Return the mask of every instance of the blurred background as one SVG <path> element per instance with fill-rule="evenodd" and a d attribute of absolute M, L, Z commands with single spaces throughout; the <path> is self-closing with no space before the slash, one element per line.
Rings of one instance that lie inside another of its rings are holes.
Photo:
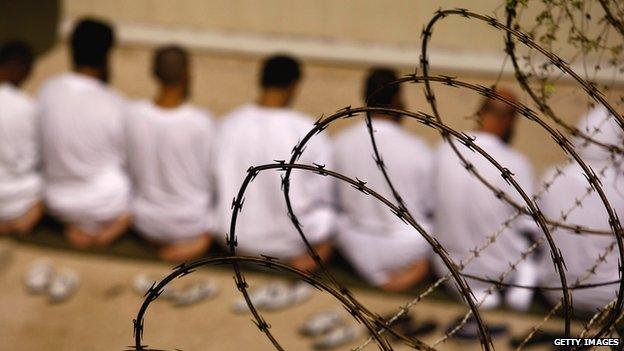
<path fill-rule="evenodd" d="M 305 77 L 295 107 L 317 117 L 344 107 L 361 105 L 361 85 L 365 70 L 374 65 L 391 66 L 406 74 L 414 72 L 419 60 L 422 29 L 438 8 L 463 7 L 504 20 L 504 0 L 462 1 L 458 0 L 432 1 L 396 0 L 389 7 L 384 0 L 339 1 L 268 0 L 264 1 L 244 0 L 137 0 L 133 1 L 113 0 L 27 0 L 23 1 L 3 0 L 0 4 L 0 41 L 10 38 L 24 38 L 35 44 L 41 56 L 26 89 L 34 93 L 43 79 L 69 68 L 65 39 L 73 21 L 84 16 L 95 16 L 111 21 L 116 27 L 120 44 L 113 54 L 113 85 L 132 98 L 151 96 L 156 88 L 148 73 L 151 50 L 154 46 L 173 42 L 186 45 L 194 55 L 193 101 L 219 116 L 238 105 L 255 98 L 258 61 L 266 54 L 278 51 L 289 52 L 302 58 L 305 64 Z M 490 85 L 500 76 L 503 83 L 519 90 L 514 84 L 511 64 L 505 60 L 503 33 L 476 21 L 454 16 L 439 22 L 433 31 L 430 59 L 433 73 L 452 75 L 471 82 Z M 458 129 L 469 128 L 475 123 L 470 119 L 479 101 L 479 96 L 465 90 L 434 86 L 446 121 Z M 563 156 L 545 135 L 536 137 L 536 133 L 543 133 L 525 121 L 519 127 L 515 145 L 532 159 L 538 173 L 551 164 L 562 160 Z M 588 98 L 567 79 L 557 81 L 557 91 L 551 100 L 555 110 L 565 121 L 574 121 L 587 110 Z M 591 77 L 617 90 L 609 95 L 615 99 L 621 95 L 624 79 L 622 73 L 604 67 Z M 430 112 L 420 85 L 405 90 L 408 108 Z M 520 12 L 522 20 L 530 25 L 540 11 L 541 1 Z M 578 51 L 562 39 L 553 49 L 566 60 Z M 438 140 L 437 132 L 413 124 L 409 126 L 433 144 Z"/>

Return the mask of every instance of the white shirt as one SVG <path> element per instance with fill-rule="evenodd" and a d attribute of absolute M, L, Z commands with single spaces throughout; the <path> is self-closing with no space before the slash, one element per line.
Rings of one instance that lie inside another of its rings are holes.
<path fill-rule="evenodd" d="M 38 171 L 39 157 L 39 151 L 36 136 L 37 111 L 35 102 L 27 95 L 9 83 L 1 83 L 0 88 L 0 221 L 16 218 L 25 213 L 33 203 L 39 199 L 42 184 L 41 177 Z"/>
<path fill-rule="evenodd" d="M 76 73 L 67 73 L 51 79 L 44 84 L 39 95 L 41 114 L 41 122 L 44 174 L 46 182 L 45 193 L 46 203 L 51 212 L 65 221 L 82 223 L 91 227 L 94 223 L 112 220 L 128 210 L 128 202 L 130 194 L 130 186 L 123 167 L 125 161 L 123 100 L 109 87 L 96 79 Z"/>
<path fill-rule="evenodd" d="M 273 163 L 277 160 L 289 161 L 293 147 L 313 128 L 313 120 L 303 114 L 288 108 L 267 108 L 252 104 L 247 104 L 231 112 L 223 121 L 217 138 L 215 171 L 220 193 L 219 214 L 222 229 L 229 234 L 232 201 L 238 193 L 249 167 Z M 305 247 L 299 235 L 288 217 L 280 177 L 283 173 L 276 170 L 269 170 L 259 174 L 248 188 L 242 211 L 238 216 L 237 229 L 238 248 L 243 252 L 270 255 L 282 258 L 291 258 L 302 254 Z M 313 243 L 318 243 L 328 238 L 332 229 L 335 215 L 331 204 L 333 183 L 331 179 L 312 173 L 294 169 L 291 178 L 290 194 L 295 213 L 298 217 L 308 240 Z M 329 140 L 322 134 L 313 137 L 298 163 L 313 164 L 311 163 L 326 164 L 331 169 L 331 150 Z"/>
<path fill-rule="evenodd" d="M 516 211 L 513 207 L 499 199 L 477 179 L 466 170 L 455 153 L 445 141 L 437 151 L 435 177 L 436 187 L 436 228 L 437 238 L 448 252 L 452 260 L 457 264 L 472 256 L 471 250 L 484 245 L 487 238 L 497 231 L 504 221 L 513 215 Z M 465 273 L 496 279 L 509 268 L 508 263 L 516 261 L 528 246 L 528 241 L 519 234 L 524 231 L 536 232 L 537 228 L 531 218 L 523 215 L 512 223 L 510 228 L 505 229 L 502 233 L 465 268 Z M 470 132 L 476 139 L 475 143 L 513 173 L 515 179 L 530 197 L 533 192 L 533 184 L 532 167 L 525 157 L 511 148 L 494 135 L 481 132 Z M 473 164 L 480 174 L 491 183 L 508 194 L 518 203 L 524 203 L 514 188 L 505 182 L 498 170 L 479 154 L 468 149 L 456 142 L 462 155 Z M 434 267 L 440 275 L 448 272 L 441 259 L 436 256 Z M 467 279 L 472 287 L 483 285 L 473 280 Z"/>
<path fill-rule="evenodd" d="M 127 126 L 129 167 L 134 186 L 134 197 L 132 203 L 134 223 L 141 233 L 156 241 L 170 242 L 200 235 L 214 229 L 215 223 L 212 205 L 214 186 L 210 180 L 210 163 L 215 127 L 210 114 L 189 104 L 170 109 L 162 108 L 147 100 L 134 103 L 129 109 Z"/>
<path fill-rule="evenodd" d="M 412 263 L 417 260 L 427 258 L 431 250 L 429 245 L 416 230 L 399 219 L 389 208 L 379 201 L 358 191 L 348 184 L 339 183 L 339 202 L 342 218 L 337 241 L 341 250 L 365 278 L 377 285 L 385 283 L 395 271 Z M 421 226 L 431 235 L 432 226 L 428 215 L 432 209 L 432 157 L 430 149 L 424 142 L 407 132 L 403 131 L 397 122 L 373 118 L 372 123 L 377 146 L 393 184 L 410 212 Z M 364 121 L 360 121 L 339 134 L 334 143 L 335 157 L 338 171 L 350 177 L 365 181 L 367 186 L 396 204 L 391 191 L 373 158 L 373 151 L 367 127 Z"/>
<path fill-rule="evenodd" d="M 577 198 L 581 200 L 590 185 L 578 163 L 573 163 L 560 170 L 564 173 L 558 176 L 540 202 L 541 208 L 545 215 L 553 219 L 561 221 L 561 212 L 568 212 L 570 208 L 575 208 L 566 216 L 566 223 L 594 229 L 610 231 L 607 212 L 598 194 L 594 191 L 583 200 L 580 207 L 575 205 Z M 553 231 L 553 238 L 563 257 L 567 269 L 565 273 L 569 285 L 574 285 L 578 278 L 583 280 L 600 255 L 604 255 L 608 246 L 615 241 L 614 237 L 587 234 L 577 235 L 561 228 Z M 594 144 L 584 147 L 580 146 L 582 141 L 576 140 L 580 156 L 593 170 L 600 179 L 604 191 L 611 205 L 620 219 L 624 217 L 624 170 L 621 157 L 616 164 L 610 161 L 610 153 Z M 594 134 L 594 126 L 601 130 L 591 137 L 606 144 L 623 145 L 622 131 L 613 118 L 607 123 L 602 122 L 608 117 L 608 113 L 604 108 L 600 107 L 591 111 L 588 116 L 581 120 L 579 129 L 587 135 Z M 614 284 L 590 289 L 574 290 L 572 294 L 574 306 L 584 310 L 592 310 L 603 306 L 616 297 L 619 285 Z M 598 265 L 595 274 L 584 280 L 582 284 L 600 283 L 619 279 L 618 266 L 619 253 L 617 244 L 606 257 L 606 261 Z M 560 281 L 549 255 L 544 255 L 542 269 L 543 273 L 542 284 L 548 286 L 560 286 Z M 544 179 L 550 181 L 557 170 L 553 168 L 546 172 Z M 562 296 L 561 292 L 548 291 L 547 296 L 556 299 Z M 599 174 L 605 168 L 604 177 Z"/>

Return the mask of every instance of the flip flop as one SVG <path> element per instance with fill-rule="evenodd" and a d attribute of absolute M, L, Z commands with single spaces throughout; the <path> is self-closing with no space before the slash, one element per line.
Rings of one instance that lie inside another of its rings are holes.
<path fill-rule="evenodd" d="M 75 271 L 68 269 L 64 269 L 56 273 L 50 284 L 47 292 L 50 302 L 57 303 L 62 302 L 66 300 L 70 297 L 77 291 L 79 280 L 78 276 Z"/>
<path fill-rule="evenodd" d="M 51 264 L 48 260 L 39 260 L 34 263 L 27 271 L 24 277 L 24 283 L 28 292 L 32 294 L 39 294 L 47 292 L 48 288 L 53 280 L 54 274 L 54 270 Z"/>
<path fill-rule="evenodd" d="M 325 334 L 339 325 L 344 322 L 344 316 L 339 310 L 327 310 L 318 312 L 306 318 L 306 320 L 302 326 L 298 330 L 300 334 L 309 337 L 314 337 Z"/>
<path fill-rule="evenodd" d="M 158 279 L 153 276 L 143 273 L 136 276 L 133 281 L 133 290 L 144 298 L 151 287 L 157 285 Z M 166 286 L 161 293 L 160 297 L 167 299 L 175 299 L 177 293 L 176 289 L 169 286 Z"/>
<path fill-rule="evenodd" d="M 326 334 L 313 343 L 313 348 L 317 350 L 326 350 L 335 348 L 349 343 L 355 340 L 362 334 L 362 330 L 356 325 L 348 324 L 350 325 L 342 325 L 337 327 L 330 331 Z"/>
<path fill-rule="evenodd" d="M 189 285 L 184 289 L 178 292 L 172 300 L 173 305 L 177 307 L 188 306 L 213 297 L 217 295 L 218 289 L 217 285 L 213 282 L 209 281 L 199 281 L 201 282 L 196 282 Z"/>
<path fill-rule="evenodd" d="M 272 311 L 284 309 L 301 303 L 310 298 L 312 293 L 312 289 L 304 283 L 289 284 L 279 281 L 273 281 L 255 290 L 250 293 L 250 298 L 255 308 L 261 310 Z M 244 298 L 242 298 L 234 302 L 232 308 L 235 313 L 245 313 L 250 310 Z"/>

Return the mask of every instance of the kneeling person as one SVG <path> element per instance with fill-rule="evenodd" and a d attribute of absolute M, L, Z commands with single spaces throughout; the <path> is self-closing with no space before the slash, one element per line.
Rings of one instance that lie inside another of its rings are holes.
<path fill-rule="evenodd" d="M 339 184 L 339 203 L 342 215 L 341 226 L 337 239 L 338 246 L 345 256 L 368 281 L 388 291 L 403 291 L 420 282 L 429 272 L 429 255 L 431 250 L 428 244 L 416 230 L 404 223 L 379 201 L 367 199 L 347 184 Z M 429 216 L 432 206 L 430 202 L 432 164 L 431 152 L 425 143 L 402 129 L 399 116 L 377 113 L 371 114 L 375 140 L 385 162 L 390 177 L 415 219 L 430 233 L 431 227 Z M 340 134 L 335 141 L 335 155 L 338 169 L 341 173 L 367 181 L 367 185 L 387 198 L 392 200 L 392 193 L 370 153 L 362 150 L 372 150 L 370 136 L 365 121 L 362 120 Z M 373 69 L 366 79 L 365 98 L 372 97 L 368 105 L 375 107 L 402 108 L 399 86 L 392 86 L 381 90 L 384 85 L 396 80 L 396 73 L 387 69 Z M 401 150 L 410 153 L 407 158 Z"/>
<path fill-rule="evenodd" d="M 210 160 L 214 126 L 210 115 L 186 102 L 189 92 L 189 61 L 187 53 L 181 48 L 173 46 L 158 49 L 154 58 L 153 73 L 161 88 L 153 101 L 145 100 L 134 103 L 128 110 L 128 141 L 129 167 L 135 190 L 132 206 L 134 224 L 141 234 L 154 243 L 161 245 L 160 257 L 168 261 L 180 262 L 198 257 L 207 250 L 211 242 L 210 232 L 214 223 L 212 212 L 213 186 L 210 180 Z"/>
<path fill-rule="evenodd" d="M 30 232 L 43 215 L 43 206 L 40 200 L 42 184 L 41 176 L 38 171 L 39 155 L 36 139 L 36 106 L 34 101 L 18 88 L 27 77 L 31 69 L 33 58 L 32 50 L 27 44 L 20 42 L 12 42 L 4 45 L 0 50 L 0 234 L 11 233 L 25 234 Z"/>
<path fill-rule="evenodd" d="M 262 70 L 259 102 L 242 106 L 228 114 L 221 123 L 218 135 L 215 172 L 221 199 L 218 206 L 220 222 L 224 230 L 228 230 L 232 212 L 231 201 L 237 194 L 250 166 L 256 166 L 290 158 L 292 149 L 313 126 L 313 121 L 309 116 L 290 108 L 300 80 L 301 72 L 299 62 L 291 57 L 279 55 L 266 59 Z M 304 244 L 288 216 L 279 175 L 274 172 L 261 172 L 254 181 L 253 189 L 247 194 L 244 204 L 244 214 L 238 217 L 237 227 L 238 249 L 245 254 L 263 254 L 286 260 L 293 266 L 302 270 L 315 270 L 316 264 L 307 252 Z M 334 221 L 334 211 L 331 197 L 332 181 L 316 174 L 295 170 L 292 174 L 290 191 L 292 208 L 302 224 L 305 234 L 323 261 L 328 260 L 331 254 L 331 237 Z M 327 169 L 331 168 L 331 144 L 323 134 L 314 136 L 298 162 L 305 163 L 327 164 Z"/>
<path fill-rule="evenodd" d="M 42 86 L 39 96 L 41 127 L 43 171 L 45 184 L 44 198 L 48 211 L 65 224 L 65 236 L 74 247 L 83 248 L 95 245 L 106 246 L 125 233 L 130 221 L 129 208 L 130 184 L 124 168 L 125 154 L 123 142 L 124 130 L 124 99 L 115 91 L 107 85 L 109 74 L 108 58 L 114 43 L 114 34 L 111 26 L 96 20 L 83 20 L 78 23 L 71 36 L 71 47 L 74 71 L 50 79 Z"/>

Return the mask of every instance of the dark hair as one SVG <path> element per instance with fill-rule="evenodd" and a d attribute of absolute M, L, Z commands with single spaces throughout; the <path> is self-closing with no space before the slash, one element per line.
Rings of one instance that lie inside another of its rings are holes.
<path fill-rule="evenodd" d="M 384 87 L 389 83 L 396 80 L 397 76 L 394 70 L 386 68 L 372 68 L 369 72 L 366 78 L 364 93 L 364 98 L 369 106 L 374 107 L 387 107 L 391 105 L 395 97 L 399 91 L 399 86 L 395 85 Z"/>
<path fill-rule="evenodd" d="M 153 73 L 160 82 L 165 85 L 170 85 L 178 83 L 182 80 L 187 71 L 189 59 L 188 58 L 188 53 L 181 47 L 173 45 L 162 47 L 157 49 L 154 55 L 153 62 Z"/>
<path fill-rule="evenodd" d="M 295 58 L 285 55 L 275 55 L 264 60 L 261 79 L 261 86 L 264 88 L 274 87 L 281 88 L 285 88 L 298 81 L 301 75 L 300 63 Z"/>
<path fill-rule="evenodd" d="M 75 27 L 71 36 L 71 45 L 73 62 L 75 66 L 83 66 L 100 67 L 105 65 L 108 54 L 114 43 L 114 35 L 112 27 L 108 23 L 93 19 L 82 19 Z"/>
<path fill-rule="evenodd" d="M 27 67 L 31 66 L 34 59 L 34 54 L 32 49 L 30 45 L 25 42 L 15 40 L 17 41 L 11 41 L 4 44 L 0 47 L 0 64 L 5 64 L 11 62 L 17 62 Z"/>

